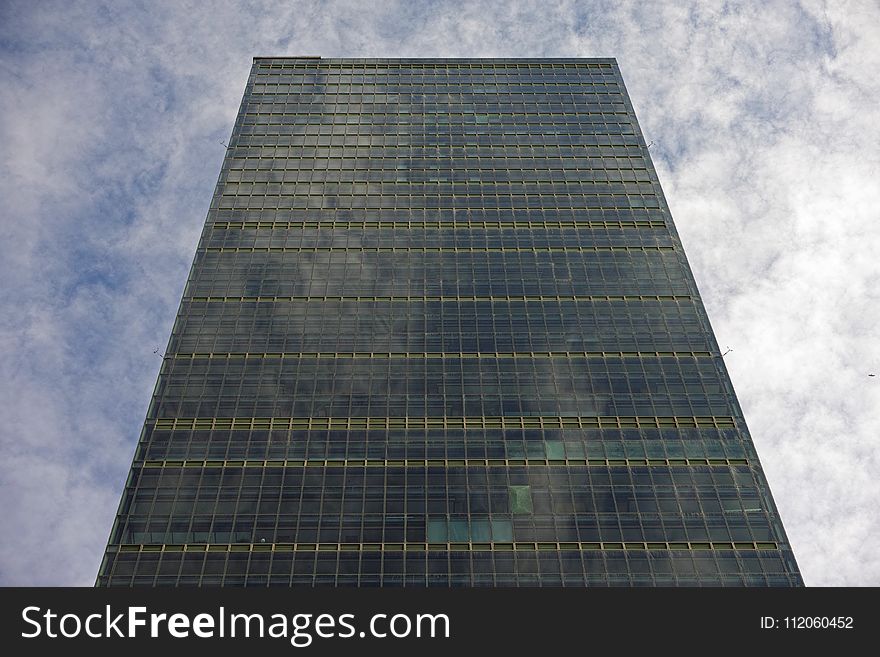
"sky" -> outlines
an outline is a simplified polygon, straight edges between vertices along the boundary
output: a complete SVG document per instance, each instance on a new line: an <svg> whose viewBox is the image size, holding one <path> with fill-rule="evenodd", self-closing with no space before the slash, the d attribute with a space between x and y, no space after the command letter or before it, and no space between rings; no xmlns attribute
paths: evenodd
<svg viewBox="0 0 880 657"><path fill-rule="evenodd" d="M93 585L161 361L186 278L244 87L254 55L320 55L326 57L617 57L702 296L747 421L805 581L809 586L880 586L880 447L880 342L880 265L880 3L869 1L649 2L180 2L1 2L0 7L0 377L0 502L4 517L0 549L0 585Z"/></svg>

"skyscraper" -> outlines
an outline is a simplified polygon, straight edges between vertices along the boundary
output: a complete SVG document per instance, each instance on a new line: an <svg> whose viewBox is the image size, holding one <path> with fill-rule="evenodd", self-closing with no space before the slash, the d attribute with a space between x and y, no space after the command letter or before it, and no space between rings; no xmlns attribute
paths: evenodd
<svg viewBox="0 0 880 657"><path fill-rule="evenodd" d="M800 585L801 579L614 59L334 59L282 57L255 59L98 579L98 585L584 586L599 585Z"/></svg>

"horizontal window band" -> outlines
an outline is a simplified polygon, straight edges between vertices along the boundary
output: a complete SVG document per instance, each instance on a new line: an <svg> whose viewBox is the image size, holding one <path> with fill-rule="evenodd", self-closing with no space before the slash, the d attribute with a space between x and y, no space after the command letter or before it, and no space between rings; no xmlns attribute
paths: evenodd
<svg viewBox="0 0 880 657"><path fill-rule="evenodd" d="M509 458L505 459L316 459L298 460L294 459L276 460L148 460L139 464L144 468L200 468L229 467L338 468L387 468L478 467L485 468L586 466L591 467L654 467L737 466L750 464L747 459L704 458L660 459L631 458L627 459L576 458L556 459L527 458L522 459Z"/></svg>
<svg viewBox="0 0 880 657"><path fill-rule="evenodd" d="M108 551L124 553L141 552L335 552L381 552L476 551L521 551L525 552L550 551L642 551L650 550L683 551L779 550L777 542L535 542L489 543L408 543L243 543L221 544L123 544L108 546Z"/></svg>
<svg viewBox="0 0 880 657"><path fill-rule="evenodd" d="M538 221L502 222L480 221L441 222L395 221L353 221L329 220L327 221L215 221L209 225L215 230L287 229L305 228L309 229L332 228L403 229L409 230L424 229L460 230L483 229L558 229L593 228L666 228L666 222L654 220L611 221L574 221L570 222Z"/></svg>
<svg viewBox="0 0 880 657"><path fill-rule="evenodd" d="M444 90L459 88L472 90L476 93L489 93L504 90L511 87L533 87L537 89L569 89L596 88L602 90L619 90L619 83L615 80L593 79L592 75L585 79L577 76L573 79L556 79L552 76L510 75L503 80L474 78L448 81L446 77L446 71L439 71L423 74L423 80L412 81L401 79L399 71L396 75L384 75L385 71L370 71L372 75L361 80L343 79L341 75L328 77L319 81L303 79L296 79L291 76L256 73L251 87L284 87L294 91L321 91L328 88L327 93L338 93L339 88L350 89L352 93L387 94L402 90L416 90L437 89Z"/></svg>
<svg viewBox="0 0 880 657"><path fill-rule="evenodd" d="M608 416L575 417L551 416L510 416L506 417L328 417L294 418L269 417L259 418L161 418L146 421L158 430L229 430L233 429L312 430L330 429L349 430L374 429L531 429L662 428L736 428L735 418L728 416L672 416L668 417L650 416L628 417Z"/></svg>
<svg viewBox="0 0 880 657"><path fill-rule="evenodd" d="M238 353L222 352L180 353L166 356L174 360L199 360L204 359L223 360L285 358L348 359L354 358L373 359L526 359L559 358L617 359L686 358L694 359L703 358L712 358L721 355L703 351L677 352L594 352L572 351L549 351L547 352L255 352L244 352Z"/></svg>
<svg viewBox="0 0 880 657"><path fill-rule="evenodd" d="M350 90L308 88L300 85L279 85L292 88L270 89L254 89L246 94L248 105L279 103L298 103L304 106L317 102L328 105L338 104L373 105L405 105L420 110L426 105L444 104L449 94L461 95L449 109L456 109L462 104L486 103L501 104L518 103L536 106L550 102L615 105L619 106L625 103L622 93L613 89L579 88L557 89L539 89L533 84L487 92L464 87L441 89L425 85L417 87L389 87L383 90L373 91L355 88ZM603 136L634 136L635 123L630 120L620 120L566 121L518 122L514 120L492 119L467 120L457 111L452 113L455 120L437 121L434 113L424 121L409 121L394 123L384 126L384 130L401 127L421 129L428 136L443 136L448 128L467 128L470 135L494 134L548 136L566 135ZM291 123L289 127L311 126L317 128L357 129L362 123L333 122L329 123ZM254 115L244 116L236 126L237 134L243 133L248 127L261 126L282 127L281 122L255 124ZM555 126L594 129L591 131L541 132L538 128ZM595 129L605 127L630 128L626 131L613 132ZM423 95L425 100L413 102L409 97L414 94ZM379 134L396 136L393 131ZM400 131L411 136L413 131ZM262 83L266 88L271 84Z"/></svg>
<svg viewBox="0 0 880 657"><path fill-rule="evenodd" d="M525 131L515 131L515 125L498 122L482 124L443 124L427 123L399 126L413 128L406 131L406 136L419 140L454 139L458 141L490 137L503 141L503 145L512 145L526 141L543 145L558 146L576 145L585 149L587 153L604 152L600 149L612 148L616 145L598 143L601 137L610 137L619 139L618 147L631 147L637 150L643 148L637 141L636 133L631 129L609 132L596 130L597 124L581 124L583 129L570 131L550 130L552 124L525 124L529 129ZM319 124L292 124L262 123L258 125L242 124L232 136L234 148L247 144L246 139L259 138L270 138L297 139L299 144L306 145L305 140L318 137L337 138L376 138L372 142L358 145L375 146L385 143L396 144L397 134L382 131L381 126L375 126L376 131L358 131L359 125L352 125L350 130L346 124L330 124L325 127ZM268 96L253 102L267 103L281 101L278 97ZM589 196L596 196L602 192L591 192ZM301 128L313 128L304 132ZM282 143L277 146L290 145ZM454 130L448 128L464 128Z"/></svg>
<svg viewBox="0 0 880 657"><path fill-rule="evenodd" d="M260 148L260 146L250 146L245 144L234 148L227 162L227 171L245 172L249 174L268 173L278 173L279 168L270 166L264 161L268 159L253 155L237 154L236 149ZM371 164L378 160L378 156L370 158L363 156L356 158L352 155L347 155L342 158L343 162L339 167L325 170L334 174L338 173L348 175L372 173L386 172L390 173L397 170ZM537 192L529 194L512 194L508 192L504 194L482 194L478 196L542 196L546 197L561 196L574 196L584 203L589 204L595 196L617 196L623 198L630 196L652 196L652 194L625 193L611 194L600 194L594 193L583 199L586 195L579 192L575 194L554 194ZM381 144L373 144L363 148L381 149L387 152L381 162L398 162L404 155L396 155L395 147ZM247 184L280 185L305 184L297 181L277 182L270 182L266 180L227 180L222 185L242 183ZM343 179L336 181L330 181L334 184L344 183L349 184L375 184L398 185L398 181L390 180L375 181L361 178L351 180ZM637 165L645 163L641 156L623 152L615 153L613 157L632 161L633 171L647 171L647 169L639 169ZM622 208L604 205L584 205L573 208L577 210L614 211ZM444 179L419 181L423 185L453 185L456 181ZM306 166L290 166L287 171L326 171L323 169L315 169L314 165ZM657 208L636 207L623 209L630 212L643 212L650 209L656 212ZM468 148L473 149L480 148L480 144L467 145L461 144L454 144L448 148ZM493 155L488 153L480 158L484 160L499 159L509 157L499 154ZM321 148L333 148L352 149L357 146L349 144L334 145ZM334 196L383 196L382 194L355 194L334 194ZM296 213L305 213L310 208L289 208L285 211ZM631 181L626 183L646 185L653 184L652 180L643 180ZM540 159L561 159L562 156L549 154L540 156ZM325 210L335 210L340 211L353 210L361 210L365 208L325 208ZM308 196L308 194L271 194L271 196ZM497 144L496 148L500 149L513 147L515 144ZM596 159L608 156L594 153L587 158ZM285 159L298 164L303 158L276 158ZM387 196L414 196L411 194L383 194ZM538 210L542 208L517 208L521 212L525 210ZM467 171L478 172L485 169L468 168ZM563 169L568 172L577 170L573 166ZM220 196L237 196L237 194L227 193ZM475 210L483 208L459 208L465 210ZM454 196L467 196L455 192ZM602 146L602 148L616 148L613 146ZM330 159L329 156L319 158L323 160ZM424 194L414 194L418 199ZM608 171L617 171L609 166ZM553 147L558 145L549 144L548 148ZM280 146L284 148L290 148L294 146ZM621 151L625 146L617 146ZM420 171L430 171L430 169L420 169ZM249 137L254 135L245 135L241 138ZM553 210L551 206L544 210ZM308 159L318 160L318 157ZM250 196L248 193L240 196ZM492 147L483 145L487 149ZM358 158L364 162L357 162ZM245 163L252 165L245 167ZM513 169L523 171L527 169ZM582 148L590 148L589 145ZM503 208L509 210L513 208ZM438 208L429 208L435 210Z"/></svg>
<svg viewBox="0 0 880 657"><path fill-rule="evenodd" d="M447 76L460 68L470 71L476 67L418 67L430 69L417 74L405 70L414 67L408 66L394 69L382 69L368 68L361 71L371 75L361 80L356 78L350 73L328 73L329 77L320 80L294 79L290 76L259 72L265 67L259 67L255 73L253 85L303 87L358 87L381 84L383 89L390 88L422 89L427 86L434 88L445 89L458 87L503 89L509 86L533 86L537 88L578 87L595 87L605 89L618 89L619 85L612 75L603 75L596 79L592 76L583 77L575 75L573 80L559 75L559 79L549 74L532 75L532 72L548 70L538 66L520 69L514 74L502 74L502 79L493 78L468 78L461 80L449 80ZM477 68L479 72L491 73L493 69ZM419 79L409 80L402 76L410 75ZM336 68L323 63L319 68ZM351 66L342 66L338 68L355 68ZM383 93L371 90L369 93ZM394 71L393 75L383 75Z"/></svg>
<svg viewBox="0 0 880 657"><path fill-rule="evenodd" d="M547 252L582 253L605 252L655 251L672 252L677 250L672 246L644 246L545 247L402 247L242 247L209 247L198 250L209 253L270 253L361 252L428 253L524 253Z"/></svg>
<svg viewBox="0 0 880 657"><path fill-rule="evenodd" d="M616 109L605 110L595 107L578 112L573 105L569 104L571 111L559 108L536 108L522 104L514 111L509 107L515 103L506 103L490 111L476 108L472 105L463 105L459 102L451 102L440 109L435 107L425 108L417 115L403 118L434 117L443 120L450 116L467 118L486 117L505 119L525 116L551 120L560 120L565 121L570 118L574 123L583 118L598 119L608 117L616 121L620 119L626 120L631 119L631 115L623 109ZM359 111L359 107L352 112L329 110L307 107L265 111L248 103L239 114L240 117L278 116L326 116L332 119L337 119L341 117L371 115L370 111ZM282 76L273 76L277 78L276 82L264 80L261 83L287 83ZM380 111L379 114L399 114L392 111ZM343 84L361 85L365 83L347 82ZM303 83L308 86L313 83Z"/></svg>
<svg viewBox="0 0 880 657"><path fill-rule="evenodd" d="M588 303L601 302L680 301L693 301L695 297L688 295L583 295L565 296L561 295L551 296L392 296L348 296L321 295L315 296L196 296L183 298L183 302L233 303L266 302L339 301L368 302L486 302L500 303L521 302L584 302Z"/></svg>
<svg viewBox="0 0 880 657"><path fill-rule="evenodd" d="M250 151L251 146L241 142L230 146L227 163L234 169L236 163L230 160L249 159L257 163L262 161L268 166L255 170L278 171L272 162L279 159L288 160L313 159L318 156L324 159L381 159L385 161L398 161L397 152L406 157L408 163L424 159L449 161L449 157L470 160L481 160L475 168L466 171L493 171L497 169L542 172L549 169L573 171L614 171L623 169L644 172L650 171L637 143L579 145L578 151L573 151L568 144L497 144L458 140L453 143L442 144L442 158L437 155L436 144L402 144L392 143L376 148L382 152L373 158L361 151L345 151L340 155L324 155L327 149L346 146L345 144L315 144L315 155L307 155L297 151L277 157ZM629 162L622 166L616 161L607 161L599 157L585 157L583 148L633 149L633 153L623 152L618 157ZM549 157L555 160L563 160L568 166L546 163L546 166L532 167L507 166L519 164L521 160L542 160ZM259 103L262 107L294 108L305 108L309 107L295 102L276 101ZM407 170L427 171L431 169L424 165L413 166ZM574 163L580 160L595 160L588 166L580 166ZM504 167L489 166L496 158L499 164L504 160ZM362 103L369 107L375 107L381 103ZM358 147L356 143L347 146ZM290 144L280 144L286 148ZM616 180L608 182L625 182Z"/></svg>
<svg viewBox="0 0 880 657"><path fill-rule="evenodd" d="M323 58L319 56L254 56L254 66L259 69L323 68L332 69L340 68L373 71L405 69L411 68L426 69L437 69L444 73L460 69L485 71L490 72L494 69L511 69L525 71L536 69L593 69L597 68L614 69L613 60L602 61L597 59L555 58L551 61L545 59L465 58L444 59L380 58L367 60L352 58Z"/></svg>
<svg viewBox="0 0 880 657"><path fill-rule="evenodd" d="M402 133L420 133L438 130L454 130L456 134L467 134L471 135L486 134L485 128L500 128L489 134L539 134L543 131L551 131L555 135L582 135L605 134L610 129L614 135L634 135L632 122L620 117L596 117L592 120L586 117L573 116L570 122L561 117L556 118L524 113L511 117L509 121L504 118L482 118L457 112L445 114L421 114L413 116L408 120L398 120L392 125ZM350 114L337 117L329 114L323 116L328 120L316 120L300 119L294 114L245 114L240 121L242 134L254 134L255 128L291 128L304 129L307 134L315 134L315 130L329 131L333 134L357 133L376 134L372 128L384 128L387 124L374 120L366 114ZM598 185L609 181L583 180L587 184ZM419 183L419 180L405 180L401 182ZM358 117L356 121L347 121L348 117ZM539 182L555 182L547 178Z"/></svg>
<svg viewBox="0 0 880 657"><path fill-rule="evenodd" d="M225 190L215 197L235 198L239 196L243 198L254 196L261 198L274 197L289 199L314 197L351 198L421 199L443 197L449 200L464 199L494 199L517 200L540 199L546 203L539 209L585 209L606 210L618 208L601 205L589 206L590 201L607 200L618 200L622 201L644 197L656 199L657 195L652 192L641 192L636 190L615 192L600 190L589 192L580 190L558 191L520 191L489 188L479 183L472 183L473 187L483 190L470 192L454 188L455 181L442 177L408 184L422 188L405 193L390 191L384 193L374 192L318 193L314 194L276 191L271 193L241 194ZM556 208L552 201L556 199L563 199L567 203L561 208ZM386 181L387 185L402 186L403 182ZM326 208L340 211L348 209L344 207ZM483 208L460 207L463 211ZM370 181L358 181L354 184L366 184ZM281 185L286 183L256 183ZM243 135L251 137L270 135ZM381 144L371 144L370 147L377 147ZM572 205L577 201L584 205ZM514 211L518 208L502 208ZM414 208L418 209L438 209L436 208ZM352 171L356 170L352 162ZM643 185L652 185L644 181ZM533 207L521 209L538 209Z"/></svg>
<svg viewBox="0 0 880 657"><path fill-rule="evenodd" d="M657 199L657 194L646 189L653 186L650 181L626 181L632 185L644 185L645 192L636 186L628 190L613 191L602 189L587 191L582 189L542 190L539 185L562 184L533 182L531 188L525 188L525 182L518 187L511 185L492 185L482 182L460 182L444 176L437 176L432 179L409 181L360 181L353 183L365 186L369 183L388 186L387 190L342 191L326 190L312 194L277 188L283 185L291 186L304 183L269 183L253 181L240 181L246 185L273 185L274 191L254 194L248 193L238 194L235 189L226 189L227 185L239 185L237 181L227 181L217 196L225 197L274 196L285 198L309 197L354 198L390 198L398 197L419 199L429 197L445 196L451 199L468 198L476 199L495 198L522 200L529 198L539 198L547 201L548 207L553 199L562 198L586 204L596 200L621 200L643 197ZM568 181L572 184L597 186L603 184L608 186L621 183ZM340 171L364 171L352 162L351 167L339 168ZM270 135L248 134L242 136L255 137ZM613 209L600 204L595 209ZM367 144L367 147L380 147L376 144ZM336 185L348 182L322 183ZM367 169L374 172L381 169ZM382 135L369 135L377 138ZM309 137L318 135L304 135ZM464 210L473 208L460 208Z"/></svg>
<svg viewBox="0 0 880 657"><path fill-rule="evenodd" d="M357 122L350 122L346 119L369 117L374 114L385 116L390 114L396 122L390 125L420 125L437 122L443 125L451 125L453 120L477 121L504 122L509 120L526 119L529 123L574 124L584 123L591 124L631 124L631 115L624 110L614 111L590 111L576 112L573 107L571 112L550 110L544 111L534 107L525 107L520 111L513 112L506 108L493 108L493 111L483 111L472 106L462 108L460 103L445 104L442 110L434 108L424 109L418 114L409 114L391 111L372 112L368 111L318 111L310 112L307 105L303 111L263 111L250 102L238 116L246 123L263 118L321 117L329 123L316 122L312 125L364 125ZM373 81L365 83L361 82L346 82L341 84L353 86L374 85ZM585 83L587 85L616 87L615 83ZM290 83L263 80L260 84L286 84L290 87ZM306 87L314 87L313 82L300 85ZM292 86L301 86L294 82Z"/></svg>
<svg viewBox="0 0 880 657"><path fill-rule="evenodd" d="M290 98L250 98L237 116L236 129L243 131L255 127L344 130L356 133L364 128L377 128L384 136L411 135L413 131L447 134L450 129L464 131L476 135L485 135L487 128L496 134L502 130L509 134L538 134L549 128L552 134L585 133L592 136L633 135L632 129L637 126L634 116L627 112L623 97L612 87L607 95L617 97L595 98L597 91L590 89L550 90L517 89L511 92L501 88L492 101L492 111L480 106L485 102L473 99L473 87L459 89L452 99L432 88L402 88L379 83L386 89L374 90L352 89L341 94L361 97L351 101L347 98L333 98L339 93L334 89L318 90L312 85L261 83L263 87L279 86L288 88L257 90L258 94L294 96ZM413 90L420 95L445 98L413 103L409 98ZM399 146L425 147L424 142L404 143ZM317 95L323 102L312 102ZM586 106L592 111L579 111Z"/></svg>
<svg viewBox="0 0 880 657"><path fill-rule="evenodd" d="M550 201L571 197L586 203L585 194L502 194L474 195L442 193L438 192L431 194L407 195L383 195L333 195L336 197L350 199L361 199L369 197L392 199L401 198L407 200L442 199L445 204L436 206L418 205L392 205L367 209L382 211L417 211L436 210L465 212L469 210L495 210L522 211L540 209L547 211L555 210L572 211L611 211L616 210L631 211L650 210L659 211L659 204L646 206L642 203L633 206L628 204L628 199L646 196L656 199L653 195L627 194L595 194L591 195L609 201L621 201L621 204L591 204L575 205L572 199L561 205ZM265 210L292 211L308 209L327 211L349 212L364 209L363 207L330 207L320 208L290 207L237 206L222 204L211 208L215 211L261 211ZM526 201L529 197L536 198L540 197L542 202L540 206L524 206L518 207L498 205L482 205L482 199L496 200L500 199L520 201ZM260 194L252 196L261 199L268 198L293 200L294 194ZM451 202L461 199L473 199L481 202L475 207ZM251 198L252 195L225 195L217 198L225 202L240 198ZM437 185L445 184L445 181L438 181ZM305 200L308 195L298 195ZM316 199L324 195L315 195Z"/></svg>
<svg viewBox="0 0 880 657"><path fill-rule="evenodd" d="M426 122L433 123L435 119L442 125L452 125L448 118L453 117L457 120L471 120L491 116L491 121L523 120L532 123L550 122L556 124L575 123L602 124L607 117L612 125L623 124L631 124L631 115L624 110L590 111L577 112L572 105L571 112L546 110L530 105L522 104L515 112L508 108L515 103L505 103L508 107L500 111L489 113L475 111L472 104L450 102L444 105L443 110L422 110L420 114L423 120L399 122L393 125L422 125ZM387 111L384 107L376 111L372 106L363 111L343 112L315 110L310 112L310 106L262 110L250 104L245 111L238 115L244 119L253 121L266 118L300 118L299 125L377 125L369 121L349 123L347 119L369 119L391 115L400 121L399 112ZM388 105L377 102L369 105ZM322 123L323 118L333 122Z"/></svg>
<svg viewBox="0 0 880 657"><path fill-rule="evenodd" d="M493 187L476 179L483 174L495 173L484 162L497 159L512 177L530 172L532 167L550 166L551 156L532 158L541 161L518 169L503 163L504 156L487 154L482 157L485 168L480 168L464 156L448 155L449 160L461 160L435 168L417 168L413 166L406 170L411 179L404 179L396 165L404 156L393 154L356 157L342 147L333 147L343 149L346 154L338 156L317 156L308 158L278 157L285 164L272 168L263 165L262 158L235 153L231 154L227 169L228 175L218 188L221 196L414 196L421 197L425 188L433 195L436 186L443 185L445 193L456 195L479 191L481 196L582 196L581 190L519 192ZM589 197L601 194L624 196L652 196L655 182L649 178L647 170L631 169L645 174L636 180L604 181L605 186L624 187L620 192L590 192ZM575 175L592 169L581 169L574 162L559 168L556 180L522 181L538 185L582 184ZM368 186L367 190L337 191L342 186ZM306 173L323 173L320 183L305 177ZM268 193L242 191L251 189L272 190ZM471 180L462 180L459 176L469 175ZM619 171L615 169L594 169L598 171ZM281 173L287 178L281 180L276 179ZM389 188L380 191L377 186ZM238 147L243 151L249 147ZM510 184L522 182L515 180Z"/></svg>

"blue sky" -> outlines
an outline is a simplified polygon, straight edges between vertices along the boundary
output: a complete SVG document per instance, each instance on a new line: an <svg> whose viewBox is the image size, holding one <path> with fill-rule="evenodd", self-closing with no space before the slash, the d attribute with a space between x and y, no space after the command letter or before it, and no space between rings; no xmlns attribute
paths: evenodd
<svg viewBox="0 0 880 657"><path fill-rule="evenodd" d="M5 523L0 548L0 585L92 585L161 360L152 351L164 348L213 189L253 56L307 54L330 56L612 56L618 59L720 344L733 349L725 359L805 579L809 585L880 585L878 501L880 497L880 350L877 327L880 322L880 76L880 6L874 1L856 2L190 2L0 2L0 198L0 388L0 499Z"/></svg>

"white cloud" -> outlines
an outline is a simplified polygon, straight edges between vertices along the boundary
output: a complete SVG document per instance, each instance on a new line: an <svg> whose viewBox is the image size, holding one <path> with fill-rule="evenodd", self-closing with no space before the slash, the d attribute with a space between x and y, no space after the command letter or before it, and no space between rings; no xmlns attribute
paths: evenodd
<svg viewBox="0 0 880 657"><path fill-rule="evenodd" d="M878 493L877 417L880 358L876 344L878 272L878 88L880 10L874 2L734 3L324 3L266 4L152 3L146 6L5 4L0 11L0 122L4 240L0 244L3 425L0 447L0 489L7 514L0 554L0 582L7 584L90 584L94 577L159 363L152 350L165 343L224 152L217 140L228 137L253 54L316 54L331 56L616 56L621 66L690 260L721 345L734 347L726 360L807 584L880 584L880 564L869 549L880 537L873 509Z"/></svg>

